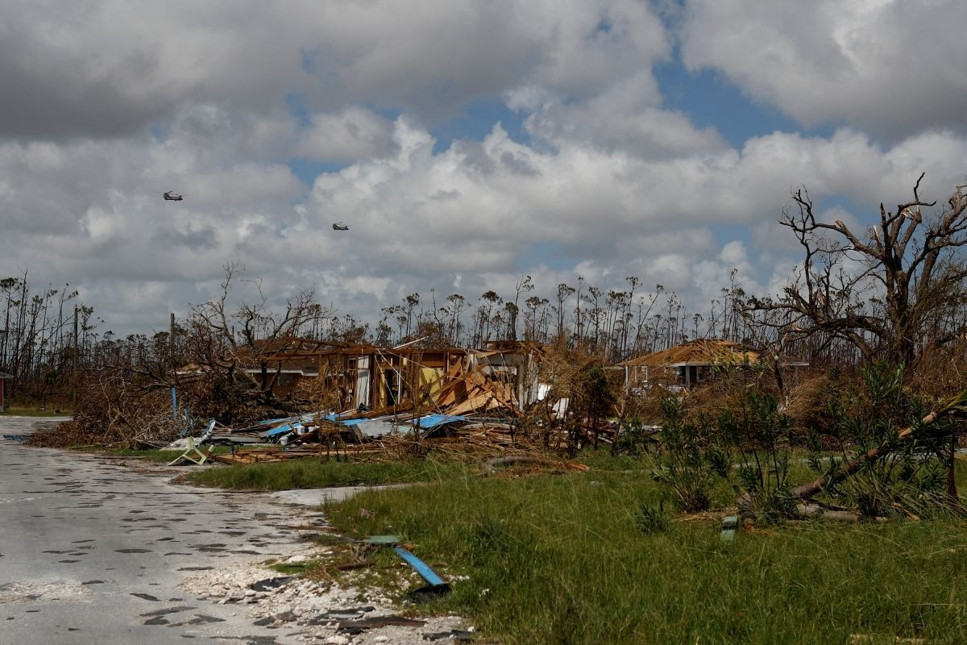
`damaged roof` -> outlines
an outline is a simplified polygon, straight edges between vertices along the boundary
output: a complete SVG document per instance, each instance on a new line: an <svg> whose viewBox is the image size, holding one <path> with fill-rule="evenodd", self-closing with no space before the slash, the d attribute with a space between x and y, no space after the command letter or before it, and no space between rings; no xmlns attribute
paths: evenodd
<svg viewBox="0 0 967 645"><path fill-rule="evenodd" d="M717 339L697 339L680 345L625 361L618 365L622 366L635 367L674 367L753 364L774 356L771 352L753 350L733 341ZM780 360L783 365L807 365L806 361L780 356Z"/></svg>

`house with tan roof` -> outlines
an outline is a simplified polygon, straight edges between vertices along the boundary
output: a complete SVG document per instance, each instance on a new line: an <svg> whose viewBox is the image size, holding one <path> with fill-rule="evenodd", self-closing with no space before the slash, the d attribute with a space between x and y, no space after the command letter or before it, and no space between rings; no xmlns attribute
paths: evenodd
<svg viewBox="0 0 967 645"><path fill-rule="evenodd" d="M739 343L718 339L697 339L680 345L634 358L618 364L616 368L623 369L626 390L632 391L657 385L668 387L678 387L691 388L712 378L716 370L728 367L743 367L778 360L783 367L797 367L809 365L804 361L778 355L773 352L751 349Z"/></svg>

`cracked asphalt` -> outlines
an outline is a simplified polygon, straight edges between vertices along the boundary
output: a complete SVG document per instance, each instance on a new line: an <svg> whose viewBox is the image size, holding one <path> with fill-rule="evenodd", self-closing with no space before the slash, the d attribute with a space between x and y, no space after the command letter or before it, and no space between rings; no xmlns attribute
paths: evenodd
<svg viewBox="0 0 967 645"><path fill-rule="evenodd" d="M296 643L297 637L253 623L241 606L191 598L178 588L182 580L193 573L216 570L241 562L259 562L305 552L309 548L297 527L326 524L322 515L309 509L278 505L268 495L206 490L172 484L158 473L142 472L95 456L26 446L14 435L29 434L43 419L0 416L0 442L0 643L37 644L151 645L192 640L247 644Z"/></svg>

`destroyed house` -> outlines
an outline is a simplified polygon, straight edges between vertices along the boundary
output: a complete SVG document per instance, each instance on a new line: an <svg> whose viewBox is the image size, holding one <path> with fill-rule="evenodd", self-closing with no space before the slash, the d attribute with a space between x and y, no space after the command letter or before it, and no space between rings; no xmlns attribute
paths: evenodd
<svg viewBox="0 0 967 645"><path fill-rule="evenodd" d="M457 406L458 410L469 411L500 409L513 414L539 398L538 371L542 350L538 344L512 341L488 343L483 349L445 348L421 348L411 344L388 348L361 343L347 343L297 338L262 343L254 351L246 346L234 349L231 355L223 357L222 362L247 375L254 384L279 396L287 395L303 384L310 390L324 395L332 409L341 412L353 410L363 412L414 407L438 411L447 406ZM189 380L211 368L192 364L178 369L178 376Z"/></svg>
<svg viewBox="0 0 967 645"><path fill-rule="evenodd" d="M457 349L424 350L405 347L389 349L365 344L332 342L303 339L292 339L285 342L266 358L270 365L277 366L300 364L311 364L316 378L324 379L320 386L334 395L334 405L339 409L374 409L396 406L408 398L411 390L432 393L443 375L449 371L452 365L462 360L467 350Z"/></svg>
<svg viewBox="0 0 967 645"><path fill-rule="evenodd" d="M457 348L421 348L410 345L386 348L363 344L338 343L303 339L293 339L281 344L265 361L282 375L286 366L313 364L315 369L301 369L304 376L314 371L316 378L323 379L319 386L332 395L334 407L339 410L382 410L407 405L435 409L452 405L473 410L500 407L514 410L537 399L537 381L538 349L534 344L514 343L492 343L480 350Z"/></svg>
<svg viewBox="0 0 967 645"><path fill-rule="evenodd" d="M732 341L713 339L699 339L619 363L616 367L624 372L625 389L632 392L654 386L691 388L712 378L717 370L728 368L740 368L768 361L772 362L778 360L782 366L794 368L807 365L805 362L778 355L771 352L754 350Z"/></svg>
<svg viewBox="0 0 967 645"><path fill-rule="evenodd" d="M453 414L494 411L515 415L524 408L539 400L543 391L538 381L538 370L543 351L538 344L514 341L489 342L484 349L469 350L466 359L461 367L448 373L441 389L434 397L434 405Z"/></svg>
<svg viewBox="0 0 967 645"><path fill-rule="evenodd" d="M243 350L232 360L225 358L221 367L234 363L234 371L243 373L254 383L263 389L270 390L277 396L289 394L304 380L317 378L318 374L315 362L302 360L258 360L251 358L250 352ZM192 363L179 367L176 372L181 382L188 382L211 370L211 366L200 365Z"/></svg>
<svg viewBox="0 0 967 645"><path fill-rule="evenodd" d="M292 361L273 362L266 369L267 384L265 389L270 389L277 395L283 395L291 393L303 380L316 378L318 374L317 368L313 362L292 360ZM262 373L261 367L244 366L244 370L258 382Z"/></svg>

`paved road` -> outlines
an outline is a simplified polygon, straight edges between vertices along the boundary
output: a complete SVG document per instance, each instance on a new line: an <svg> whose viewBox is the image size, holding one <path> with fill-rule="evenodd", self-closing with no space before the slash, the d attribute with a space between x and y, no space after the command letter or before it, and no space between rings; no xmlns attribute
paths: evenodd
<svg viewBox="0 0 967 645"><path fill-rule="evenodd" d="M230 567L239 562L261 561L306 550L295 526L322 525L322 517L310 511L279 505L264 495L207 491L169 484L166 475L139 472L104 459L62 451L29 447L12 438L0 439L0 645L60 644L135 645L185 643L188 638L203 642L269 644L299 642L296 635L253 624L243 606L198 600L179 590L179 583L193 572ZM38 420L0 416L0 435L29 433Z"/></svg>

